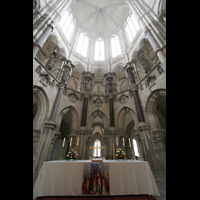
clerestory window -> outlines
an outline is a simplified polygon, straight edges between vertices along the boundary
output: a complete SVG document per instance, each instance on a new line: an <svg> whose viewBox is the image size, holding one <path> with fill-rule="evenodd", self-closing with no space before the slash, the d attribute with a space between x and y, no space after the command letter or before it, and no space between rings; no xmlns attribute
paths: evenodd
<svg viewBox="0 0 200 200"><path fill-rule="evenodd" d="M104 41L100 38L99 37L95 43L95 53L94 60L104 61L102 60L106 59L104 57Z"/></svg>
<svg viewBox="0 0 200 200"><path fill-rule="evenodd" d="M120 46L119 39L118 35L114 34L111 40L111 46L112 54L112 58L113 58L119 55L120 53L121 55L121 50Z"/></svg>
<svg viewBox="0 0 200 200"><path fill-rule="evenodd" d="M61 28L63 32L63 33L68 41L69 42L71 42L72 36L74 32L75 28L75 20L73 19L73 15L70 9L68 9L64 14L59 23L59 25Z"/></svg>
<svg viewBox="0 0 200 200"><path fill-rule="evenodd" d="M131 43L136 35L138 30L140 29L140 27L132 13L129 13L124 26L126 35L128 39L129 43Z"/></svg>
<svg viewBox="0 0 200 200"><path fill-rule="evenodd" d="M78 42L76 49L76 51L80 54L85 57L87 56L87 52L89 43L89 39L86 33L84 32L80 33L80 34Z"/></svg>

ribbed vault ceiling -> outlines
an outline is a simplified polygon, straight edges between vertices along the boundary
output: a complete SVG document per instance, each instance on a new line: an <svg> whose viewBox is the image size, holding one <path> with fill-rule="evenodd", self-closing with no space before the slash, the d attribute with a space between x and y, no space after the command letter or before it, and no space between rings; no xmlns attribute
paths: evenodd
<svg viewBox="0 0 200 200"><path fill-rule="evenodd" d="M128 6L129 5L125 4L124 0L103 0L99 1L93 0L74 0L70 6L71 7L76 19L77 27L79 27L89 33L91 38L95 38L100 36L105 38L104 39L111 37L114 33L119 31L122 27L123 22L125 17L129 10Z"/></svg>

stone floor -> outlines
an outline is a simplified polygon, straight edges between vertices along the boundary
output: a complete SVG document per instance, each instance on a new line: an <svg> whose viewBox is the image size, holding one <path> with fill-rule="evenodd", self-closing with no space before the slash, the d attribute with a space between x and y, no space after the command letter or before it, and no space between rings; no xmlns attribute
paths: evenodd
<svg viewBox="0 0 200 200"><path fill-rule="evenodd" d="M161 196L162 197L154 197L155 199L160 200L166 200L166 176L163 178L155 178L156 183Z"/></svg>

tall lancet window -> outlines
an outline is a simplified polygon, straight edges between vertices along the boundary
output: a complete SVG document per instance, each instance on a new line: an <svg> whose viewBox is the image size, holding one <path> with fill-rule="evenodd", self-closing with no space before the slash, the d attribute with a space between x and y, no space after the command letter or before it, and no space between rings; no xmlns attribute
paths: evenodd
<svg viewBox="0 0 200 200"><path fill-rule="evenodd" d="M76 51L80 54L85 57L87 56L88 45L89 43L89 39L86 33L84 32L80 33L80 34L78 42L76 49Z"/></svg>
<svg viewBox="0 0 200 200"><path fill-rule="evenodd" d="M98 147L101 147L101 143L100 140L96 139L94 142L94 147L95 147L93 152L93 156L96 157L98 156L99 158L101 155L101 149Z"/></svg>
<svg viewBox="0 0 200 200"><path fill-rule="evenodd" d="M112 58L113 58L119 55L120 53L121 55L121 50L119 42L119 38L118 35L114 34L111 40L111 44L112 54Z"/></svg>
<svg viewBox="0 0 200 200"><path fill-rule="evenodd" d="M139 156L138 150L137 143L135 139L133 139L133 144L134 148L135 156Z"/></svg>
<svg viewBox="0 0 200 200"><path fill-rule="evenodd" d="M135 18L132 13L129 13L124 25L125 30L129 43L131 43L136 35L137 32L140 28L139 24L138 24L136 19Z"/></svg>
<svg viewBox="0 0 200 200"><path fill-rule="evenodd" d="M94 60L96 60L103 61L104 59L104 41L100 38L99 37L95 43L95 53Z"/></svg>
<svg viewBox="0 0 200 200"><path fill-rule="evenodd" d="M75 27L75 19L74 21L72 13L70 9L66 10L66 11L62 17L59 23L59 25L61 28L63 32L63 33L68 41L69 42L71 42L72 37Z"/></svg>

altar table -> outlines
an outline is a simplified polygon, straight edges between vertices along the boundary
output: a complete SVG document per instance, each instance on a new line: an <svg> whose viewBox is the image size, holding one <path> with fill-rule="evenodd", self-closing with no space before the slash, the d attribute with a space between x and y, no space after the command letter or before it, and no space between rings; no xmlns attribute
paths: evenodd
<svg viewBox="0 0 200 200"><path fill-rule="evenodd" d="M82 196L82 187L83 173L84 163L91 163L91 160L83 160L69 161L63 160L61 161L48 161L44 162L41 168L34 186L33 193L33 199L40 196ZM145 161L133 160L118 161L114 160L104 160L103 162L109 164L110 195L131 195L146 194L160 197L160 195L148 162Z"/></svg>

